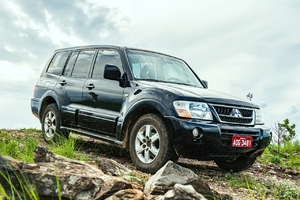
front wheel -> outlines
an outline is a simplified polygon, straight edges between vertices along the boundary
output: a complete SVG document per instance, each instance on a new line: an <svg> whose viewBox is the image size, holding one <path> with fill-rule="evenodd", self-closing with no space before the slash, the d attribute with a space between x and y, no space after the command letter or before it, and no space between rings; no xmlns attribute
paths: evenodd
<svg viewBox="0 0 300 200"><path fill-rule="evenodd" d="M168 127L167 126L161 117L157 114L150 113L142 116L137 121L133 127L130 137L130 143L129 150L131 158L136 168L144 172L150 173L154 173L162 167L167 161L172 160L176 161L177 156L173 148Z"/></svg>
<svg viewBox="0 0 300 200"><path fill-rule="evenodd" d="M215 160L215 163L222 169L235 172L239 172L247 169L251 167L254 163L256 159L256 157L251 158L247 157L239 157L233 161L229 160Z"/></svg>
<svg viewBox="0 0 300 200"><path fill-rule="evenodd" d="M57 104L51 103L53 104L49 104L44 111L42 117L42 129L44 140L47 142L54 141L60 136L68 137L69 135L69 133L61 130L59 128L61 124L61 121L60 114L56 105Z"/></svg>

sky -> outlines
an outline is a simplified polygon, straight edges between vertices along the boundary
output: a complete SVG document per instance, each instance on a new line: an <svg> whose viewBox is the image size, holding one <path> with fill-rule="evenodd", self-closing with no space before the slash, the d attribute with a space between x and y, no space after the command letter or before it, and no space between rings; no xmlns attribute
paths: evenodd
<svg viewBox="0 0 300 200"><path fill-rule="evenodd" d="M41 128L39 121L31 112L30 101L33 95L33 89L47 60L55 49L73 46L96 44L112 44L147 49L169 54L183 59L193 68L200 78L208 81L210 89L225 92L249 101L246 96L249 93L253 94L252 102L259 105L264 115L265 125L271 128L276 123L288 118L295 126L300 140L300 1L294 0L277 1L267 0L230 0L226 1L216 0L163 1L155 0L150 1L118 0L75 0L71 1L63 0L0 0L0 128L14 129L25 128Z"/></svg>

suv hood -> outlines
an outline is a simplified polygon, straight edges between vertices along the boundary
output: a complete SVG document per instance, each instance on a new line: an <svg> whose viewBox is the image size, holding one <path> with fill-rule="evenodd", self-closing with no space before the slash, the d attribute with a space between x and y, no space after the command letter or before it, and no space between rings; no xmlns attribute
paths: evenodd
<svg viewBox="0 0 300 200"><path fill-rule="evenodd" d="M197 100L215 104L221 104L237 106L241 106L253 108L259 108L257 105L253 104L235 96L221 92L208 89L204 88L200 88L186 85L175 84L169 83L158 82L138 81L144 84L145 85L151 86L156 88L159 89L165 90L172 93L176 93L176 94L181 96L186 100Z"/></svg>

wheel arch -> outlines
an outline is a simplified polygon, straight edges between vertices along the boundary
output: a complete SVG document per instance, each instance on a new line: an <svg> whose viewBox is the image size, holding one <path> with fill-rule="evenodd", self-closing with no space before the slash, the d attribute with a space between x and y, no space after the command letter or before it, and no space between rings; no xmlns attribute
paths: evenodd
<svg viewBox="0 0 300 200"><path fill-rule="evenodd" d="M136 103L129 109L128 110L123 122L121 126L120 135L120 137L123 142L123 143L122 147L128 149L129 147L129 140L131 131L136 121L142 116L149 113L155 113L161 116L168 127L169 125L164 118L164 116L166 116L170 114L170 112L166 106L162 103L158 101L154 100L143 100ZM169 126L168 129L172 130Z"/></svg>
<svg viewBox="0 0 300 200"><path fill-rule="evenodd" d="M50 93L45 93L43 98L41 99L43 99L40 105L39 112L39 120L41 123L43 112L44 114L44 111L49 104L54 103L58 106L58 100L57 100L58 98L52 95L52 92L48 92ZM58 109L59 110L60 110L59 106Z"/></svg>

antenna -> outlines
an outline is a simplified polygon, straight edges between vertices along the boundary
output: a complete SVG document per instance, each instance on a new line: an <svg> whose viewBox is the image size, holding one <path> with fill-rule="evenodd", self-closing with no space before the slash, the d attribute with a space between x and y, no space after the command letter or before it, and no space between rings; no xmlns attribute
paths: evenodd
<svg viewBox="0 0 300 200"><path fill-rule="evenodd" d="M252 97L253 99L253 94L251 94L250 91L246 96L251 102Z"/></svg>

